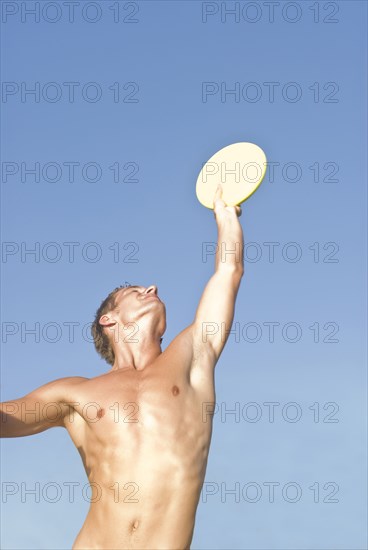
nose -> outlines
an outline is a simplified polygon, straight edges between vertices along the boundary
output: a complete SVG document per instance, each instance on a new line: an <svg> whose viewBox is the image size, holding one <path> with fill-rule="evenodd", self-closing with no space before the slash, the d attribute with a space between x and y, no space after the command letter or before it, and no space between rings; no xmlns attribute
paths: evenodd
<svg viewBox="0 0 368 550"><path fill-rule="evenodd" d="M147 288L145 292L147 294L152 293L156 295L157 295L157 293L158 289L156 285L151 285L148 287Z"/></svg>

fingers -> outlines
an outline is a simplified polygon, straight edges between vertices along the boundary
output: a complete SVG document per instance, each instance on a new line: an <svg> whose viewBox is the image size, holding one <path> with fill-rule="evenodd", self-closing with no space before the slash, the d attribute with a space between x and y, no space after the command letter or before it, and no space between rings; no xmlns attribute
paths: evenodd
<svg viewBox="0 0 368 550"><path fill-rule="evenodd" d="M221 184L218 184L213 201L213 207L215 208L216 204L216 200L217 201L222 199L222 194L223 190Z"/></svg>
<svg viewBox="0 0 368 550"><path fill-rule="evenodd" d="M241 206L238 205L234 206L227 206L223 198L222 199L223 190L222 185L218 183L213 201L213 209L215 214L216 214L216 210L220 208L221 210L225 207L227 210L231 210L235 209L235 213L239 218L242 214L242 210Z"/></svg>
<svg viewBox="0 0 368 550"><path fill-rule="evenodd" d="M223 189L222 190L222 185L220 184L219 183L216 189L215 196L214 200L216 200L222 197Z"/></svg>

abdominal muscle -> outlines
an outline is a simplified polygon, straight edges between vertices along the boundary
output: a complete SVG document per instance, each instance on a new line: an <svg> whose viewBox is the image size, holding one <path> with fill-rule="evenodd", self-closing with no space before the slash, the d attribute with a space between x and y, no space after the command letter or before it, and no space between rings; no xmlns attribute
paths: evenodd
<svg viewBox="0 0 368 550"><path fill-rule="evenodd" d="M205 430L203 423L199 423L200 429L191 429L182 418L182 427L186 435L179 430L174 437L165 438L165 429L154 435L147 431L143 438L130 436L124 443L115 441L101 445L95 439L88 453L90 464L91 505L85 522L72 549L151 549L188 549L192 540L196 510L205 474L211 430L208 424ZM119 448L125 451L119 452Z"/></svg>
<svg viewBox="0 0 368 550"><path fill-rule="evenodd" d="M91 481L92 496L90 508L84 524L74 544L73 549L141 549L160 550L189 549L193 534L196 509L203 481L199 479L188 479L184 474L180 480L168 470L165 475L157 475L153 478L150 474L136 481L127 481L134 476L122 476L123 482L99 483Z"/></svg>
<svg viewBox="0 0 368 550"><path fill-rule="evenodd" d="M200 393L187 382L185 372L173 369L166 371L163 365L145 373L118 373L87 384L84 397L79 390L79 401L95 401L101 405L101 418L96 422L86 422L77 414L74 422L67 425L70 434L82 457L92 490L91 505L85 522L73 546L73 550L99 549L180 550L189 549L193 534L196 510L205 475L212 430L212 419L203 418L203 403L214 400L213 383L209 381L209 389ZM111 414L118 400L125 414L116 418ZM124 408L125 404L136 404L133 416L131 408Z"/></svg>

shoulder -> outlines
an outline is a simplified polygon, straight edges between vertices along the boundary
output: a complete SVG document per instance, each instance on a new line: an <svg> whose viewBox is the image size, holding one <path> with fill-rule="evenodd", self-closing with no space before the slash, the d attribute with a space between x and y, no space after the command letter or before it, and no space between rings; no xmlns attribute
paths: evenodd
<svg viewBox="0 0 368 550"><path fill-rule="evenodd" d="M77 384L90 380L90 379L86 377L77 376L73 376L69 377L66 377L54 380L57 382L63 383L68 385L72 385Z"/></svg>
<svg viewBox="0 0 368 550"><path fill-rule="evenodd" d="M178 359L182 359L187 362L191 362L193 357L193 327L194 326L190 325L184 329L174 338L163 352L162 356L174 356Z"/></svg>
<svg viewBox="0 0 368 550"><path fill-rule="evenodd" d="M179 348L185 346L187 346L193 342L193 325L190 325L184 329L175 337L173 339L166 349L165 350L165 351L170 350L174 348Z"/></svg>
<svg viewBox="0 0 368 550"><path fill-rule="evenodd" d="M196 332L196 326L193 323L183 330L176 336L165 350L162 355L171 360L181 367L187 368L190 380L193 386L200 386L204 384L208 386L209 381L213 381L214 377L213 372L216 361L216 358L211 346L203 346Z"/></svg>
<svg viewBox="0 0 368 550"><path fill-rule="evenodd" d="M79 385L88 380L88 378L77 376L67 377L56 379L52 381L48 382L29 393L26 397L34 397L41 398L58 401L63 399L69 390Z"/></svg>
<svg viewBox="0 0 368 550"><path fill-rule="evenodd" d="M70 387L78 385L89 380L89 378L78 376L73 376L69 377L65 377L57 379L54 380L45 385L44 387L49 386L50 388L55 387L55 388L60 387Z"/></svg>

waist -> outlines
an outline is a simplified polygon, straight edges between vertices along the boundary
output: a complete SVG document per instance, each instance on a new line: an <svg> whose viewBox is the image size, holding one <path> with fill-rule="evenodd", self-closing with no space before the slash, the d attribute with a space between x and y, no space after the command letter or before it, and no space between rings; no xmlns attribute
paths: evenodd
<svg viewBox="0 0 368 550"><path fill-rule="evenodd" d="M92 502L84 525L73 549L104 549L108 548L123 549L144 549L161 548L184 549L189 548L194 528L195 514L200 492L188 487L178 491L173 486L170 491L166 485L163 489L157 486L154 494L146 487L132 487L130 493L127 487L120 494L120 487L115 485L113 498L103 500L102 495L100 499Z"/></svg>
<svg viewBox="0 0 368 550"><path fill-rule="evenodd" d="M123 475L107 476L91 475L89 481L91 489L90 504L96 508L104 506L121 510L122 508L127 512L142 506L148 514L154 510L171 507L177 503L190 500L192 496L197 499L202 488L204 477L200 472L174 472L167 468L166 472L148 471L138 473L131 470Z"/></svg>

